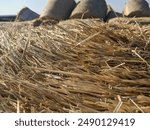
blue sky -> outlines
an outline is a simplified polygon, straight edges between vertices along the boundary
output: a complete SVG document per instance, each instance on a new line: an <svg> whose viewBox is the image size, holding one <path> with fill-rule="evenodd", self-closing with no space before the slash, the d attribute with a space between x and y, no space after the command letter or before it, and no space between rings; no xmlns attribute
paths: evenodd
<svg viewBox="0 0 150 130"><path fill-rule="evenodd" d="M21 8L26 6L38 13L40 13L41 12L43 8L46 4L48 0L0 0L0 15L16 14L17 14L17 13ZM115 10L119 12L122 12L123 7L126 1L127 0L106 0L107 3L111 5L114 9ZM147 0L149 3L150 5L150 0Z"/></svg>

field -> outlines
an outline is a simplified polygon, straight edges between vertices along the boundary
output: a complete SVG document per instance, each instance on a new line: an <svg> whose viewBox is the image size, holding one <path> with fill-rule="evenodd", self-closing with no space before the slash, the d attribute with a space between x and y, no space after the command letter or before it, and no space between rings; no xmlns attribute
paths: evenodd
<svg viewBox="0 0 150 130"><path fill-rule="evenodd" d="M14 22L4 23L0 23L0 103L0 112L36 112L68 112L138 112L150 112L150 26L141 26L138 24L116 24L104 23L97 19L88 19L84 20L72 20L62 21L57 24L53 25L48 24L37 27L33 27L30 22L24 22L20 23Z"/></svg>

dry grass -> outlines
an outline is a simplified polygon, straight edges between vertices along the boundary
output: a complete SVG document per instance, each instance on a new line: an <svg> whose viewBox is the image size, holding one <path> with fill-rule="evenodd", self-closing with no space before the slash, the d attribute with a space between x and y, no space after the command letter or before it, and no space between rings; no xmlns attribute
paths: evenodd
<svg viewBox="0 0 150 130"><path fill-rule="evenodd" d="M110 23L121 23L119 24L123 23L130 24L134 24L147 25L149 26L150 24L150 17L136 17L138 18L134 17L132 18L124 17L115 17L117 18L113 18L108 21Z"/></svg>
<svg viewBox="0 0 150 130"><path fill-rule="evenodd" d="M145 26L141 27L137 25L117 24L105 24L97 20L73 20L63 21L55 25L49 26L42 26L34 28L27 23L1 23L0 28L0 108L0 112L150 112L150 26Z"/></svg>

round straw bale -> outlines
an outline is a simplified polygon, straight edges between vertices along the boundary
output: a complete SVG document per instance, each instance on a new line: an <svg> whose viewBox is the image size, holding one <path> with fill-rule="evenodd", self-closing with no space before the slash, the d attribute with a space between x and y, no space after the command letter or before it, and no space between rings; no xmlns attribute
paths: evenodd
<svg viewBox="0 0 150 130"><path fill-rule="evenodd" d="M35 19L39 17L39 14L38 14L27 7L23 7L25 8L22 8L18 14L17 13L16 21L27 21Z"/></svg>
<svg viewBox="0 0 150 130"><path fill-rule="evenodd" d="M109 21L108 20L113 18L118 17L116 13L110 5L108 5L107 8L107 14L105 20L105 21Z"/></svg>
<svg viewBox="0 0 150 130"><path fill-rule="evenodd" d="M118 24L122 23L129 24L133 24L146 25L150 25L150 17L146 17L134 18L127 18L123 17L125 18L114 18L109 20L109 23L118 23Z"/></svg>
<svg viewBox="0 0 150 130"><path fill-rule="evenodd" d="M48 0L47 6L46 6L40 16L41 17L48 17L52 19L59 20L63 20L68 19L73 9L75 8L76 4L74 0Z"/></svg>
<svg viewBox="0 0 150 130"><path fill-rule="evenodd" d="M124 16L131 17L146 17L150 16L150 10L148 2L145 0L128 0L126 4L123 12Z"/></svg>
<svg viewBox="0 0 150 130"><path fill-rule="evenodd" d="M107 6L105 0L81 0L80 2L73 11L71 15L71 18L98 18L105 19L107 11Z"/></svg>
<svg viewBox="0 0 150 130"><path fill-rule="evenodd" d="M123 17L123 14L119 12L115 12L118 18L119 17Z"/></svg>
<svg viewBox="0 0 150 130"><path fill-rule="evenodd" d="M53 26L49 25L35 28L30 26L31 22L0 22L0 85L0 112L27 113L70 113L79 112L81 113L128 112L132 113L137 112L150 112L150 41L150 31L149 27L140 27L122 24L111 24L100 22L101 19L72 19L61 21Z"/></svg>

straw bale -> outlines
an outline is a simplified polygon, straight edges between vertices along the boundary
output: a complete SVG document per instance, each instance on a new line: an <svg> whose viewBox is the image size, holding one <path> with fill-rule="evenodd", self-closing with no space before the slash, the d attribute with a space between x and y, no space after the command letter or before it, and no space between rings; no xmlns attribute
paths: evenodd
<svg viewBox="0 0 150 130"><path fill-rule="evenodd" d="M107 5L105 1L106 0L81 0L77 5L75 9L73 10L71 15L70 18L76 18L80 19L85 18L99 18L104 20L106 16L107 10Z"/></svg>
<svg viewBox="0 0 150 130"><path fill-rule="evenodd" d="M105 21L109 21L107 20L117 17L117 15L113 9L110 5L107 5L107 14L105 20Z"/></svg>
<svg viewBox="0 0 150 130"><path fill-rule="evenodd" d="M115 12L113 8L109 5L107 5L107 14L105 18L105 21L108 21L113 18L119 17L123 17L121 13Z"/></svg>
<svg viewBox="0 0 150 130"><path fill-rule="evenodd" d="M132 18L128 18L125 17L121 18L113 18L108 21L110 23L118 23L122 24L120 23L128 24L132 24L145 25L147 26L150 25L150 17L146 17Z"/></svg>
<svg viewBox="0 0 150 130"><path fill-rule="evenodd" d="M43 10L40 16L40 18L44 17L48 17L54 20L63 20L68 19L73 9L75 8L76 4L74 0L48 0L48 2L46 6Z"/></svg>
<svg viewBox="0 0 150 130"><path fill-rule="evenodd" d="M129 17L150 17L150 10L148 2L145 0L128 0L123 11L123 15Z"/></svg>
<svg viewBox="0 0 150 130"><path fill-rule="evenodd" d="M145 26L122 24L114 24L104 23L96 19L87 19L83 20L69 20L60 22L53 25L45 25L34 28L30 22L16 23L1 23L0 26L0 83L0 112L63 112L150 112L150 49L150 31L149 26Z"/></svg>
<svg viewBox="0 0 150 130"><path fill-rule="evenodd" d="M16 20L17 21L27 21L35 19L39 17L39 14L38 14L27 7L25 7L21 9L17 15Z"/></svg>

